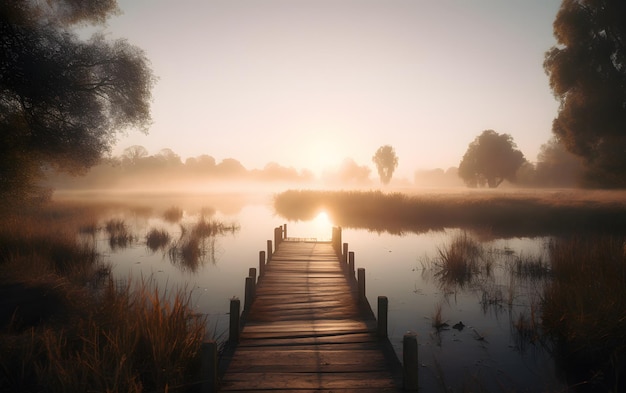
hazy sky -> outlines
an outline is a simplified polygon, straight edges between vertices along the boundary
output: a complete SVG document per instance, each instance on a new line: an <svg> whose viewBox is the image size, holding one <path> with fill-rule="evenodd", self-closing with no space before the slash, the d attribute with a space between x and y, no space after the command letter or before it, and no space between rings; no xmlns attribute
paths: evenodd
<svg viewBox="0 0 626 393"><path fill-rule="evenodd" d="M319 174L324 168L337 166L346 156L374 168L371 158L380 145L391 144L400 158L396 175L411 178L416 169L457 166L471 141L486 128L511 135L528 160L535 162L539 147L551 137L551 123L559 106L550 91L542 65L544 54L554 43L552 24L561 0L201 0L118 0L123 14L110 19L106 30L111 38L123 37L145 50L159 79L153 93L153 123L147 136L133 131L120 139L114 154L133 144L143 145L153 154L168 146L184 159L206 153L218 159L236 158L248 169L262 168L271 161L298 169L309 168Z"/></svg>

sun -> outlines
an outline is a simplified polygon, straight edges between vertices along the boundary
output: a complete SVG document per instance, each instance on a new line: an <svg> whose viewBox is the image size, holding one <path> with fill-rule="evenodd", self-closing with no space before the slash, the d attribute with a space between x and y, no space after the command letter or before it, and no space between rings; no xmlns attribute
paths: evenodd
<svg viewBox="0 0 626 393"><path fill-rule="evenodd" d="M320 211L317 215L313 220L314 223L317 228L320 229L324 230L329 228L333 226L333 224L326 211Z"/></svg>

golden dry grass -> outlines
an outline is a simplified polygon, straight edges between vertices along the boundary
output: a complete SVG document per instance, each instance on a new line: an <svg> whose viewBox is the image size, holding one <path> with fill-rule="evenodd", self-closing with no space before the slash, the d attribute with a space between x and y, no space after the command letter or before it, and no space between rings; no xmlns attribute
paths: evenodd
<svg viewBox="0 0 626 393"><path fill-rule="evenodd" d="M59 204L23 211L18 215L5 215L0 226L0 292L4 301L0 305L0 385L2 391L38 391L59 392L78 391L127 392L184 390L198 380L195 372L198 351L206 333L206 320L192 311L189 291L184 288L177 289L159 288L151 280L131 281L121 286L111 279L108 266L102 264L94 244L89 238L97 229L94 211L79 205Z"/></svg>
<svg viewBox="0 0 626 393"><path fill-rule="evenodd" d="M583 232L626 233L626 191L552 191L504 190L451 192L406 193L374 191L334 191L290 190L274 196L274 205L278 214L290 220L306 220L314 218L320 210L324 210L336 225L351 228L359 228L396 234L411 232L419 233L447 228L459 228L501 237L536 236Z"/></svg>

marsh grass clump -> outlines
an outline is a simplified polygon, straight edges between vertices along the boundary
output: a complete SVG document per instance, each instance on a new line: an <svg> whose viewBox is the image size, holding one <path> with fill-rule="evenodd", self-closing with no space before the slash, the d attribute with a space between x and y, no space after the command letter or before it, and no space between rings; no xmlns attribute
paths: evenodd
<svg viewBox="0 0 626 393"><path fill-rule="evenodd" d="M159 288L149 279L132 285L117 286L110 275L110 266L103 264L94 246L80 243L81 227L93 221L93 216L84 210L64 205L51 205L1 218L0 233L0 342L0 391L44 391L49 392L94 391L110 392L173 391L180 387L186 389L196 381L197 352L205 335L205 318L194 314L190 300L191 292L183 288L174 292Z"/></svg>
<svg viewBox="0 0 626 393"><path fill-rule="evenodd" d="M385 193L381 191L343 191L289 190L275 195L274 204L277 213L290 220L312 220L321 208L334 218L336 224L348 228L361 228L373 231L400 234L410 232L420 233L448 228L459 228L475 231L489 230L493 236L516 237L588 232L615 233L626 234L626 205L622 192L592 192L534 191L496 192L475 190L461 193L452 192L409 194L395 192Z"/></svg>
<svg viewBox="0 0 626 393"><path fill-rule="evenodd" d="M18 334L3 334L0 339L3 356L0 362L4 372L1 377L3 386L22 391L34 391L44 387L51 392L84 391L167 391L194 381L198 358L198 350L206 332L205 320L192 312L189 292L181 290L170 293L166 290L162 291L151 281L143 281L136 285L118 286L110 279L98 299L92 298L88 307L76 316L72 324L45 324Z"/></svg>
<svg viewBox="0 0 626 393"><path fill-rule="evenodd" d="M445 329L449 327L449 324L445 321L443 319L442 309L442 305L443 304L439 303L435 306L435 309L431 317L431 325L438 331L444 330Z"/></svg>
<svg viewBox="0 0 626 393"><path fill-rule="evenodd" d="M167 221L172 223L176 223L180 221L182 219L183 215L183 210L177 206L173 206L169 208L163 213L163 218Z"/></svg>
<svg viewBox="0 0 626 393"><path fill-rule="evenodd" d="M435 263L436 269L438 269L437 275L445 285L453 284L457 284L462 286L470 282L475 274L479 273L481 267L480 263L484 254L483 248L481 244L469 236L465 231L454 236L450 244L445 247L437 249L438 257Z"/></svg>
<svg viewBox="0 0 626 393"><path fill-rule="evenodd" d="M99 260L94 243L82 243L77 241L77 235L84 222L76 217L64 217L57 221L43 213L37 217L33 211L27 214L20 217L4 218L0 227L0 265L10 265L15 267L10 273L15 274L25 271L36 273L50 272L63 275L74 281L82 281L87 280L93 267ZM24 270L19 266L23 264Z"/></svg>
<svg viewBox="0 0 626 393"><path fill-rule="evenodd" d="M520 255L511 266L511 273L515 276L519 278L531 280L542 280L550 277L551 273L549 262L540 256L522 256Z"/></svg>
<svg viewBox="0 0 626 393"><path fill-rule="evenodd" d="M165 229L160 229L152 228L146 235L146 244L149 249L153 251L156 251L160 249L164 249L169 243L171 239L170 235Z"/></svg>
<svg viewBox="0 0 626 393"><path fill-rule="evenodd" d="M216 263L215 249L217 236L236 233L240 228L237 224L226 224L222 222L214 220L207 221L203 216L197 222L189 226L181 225L181 235L174 245L168 250L168 254L171 261L187 270L194 272L203 264L208 255L212 263Z"/></svg>
<svg viewBox="0 0 626 393"><path fill-rule="evenodd" d="M549 247L553 279L546 284L541 302L542 308L542 328L555 344L556 353L574 373L580 375L576 370L582 366L590 375L600 373L605 376L606 388L615 389L617 384L622 384L616 391L624 388L623 376L626 369L626 259L624 253L624 238L617 236L589 236L557 239Z"/></svg>
<svg viewBox="0 0 626 393"><path fill-rule="evenodd" d="M129 246L135 241L135 237L130 231L124 220L120 219L109 219L105 224L105 229L109 237L109 243L110 247L114 250L118 248L124 248Z"/></svg>

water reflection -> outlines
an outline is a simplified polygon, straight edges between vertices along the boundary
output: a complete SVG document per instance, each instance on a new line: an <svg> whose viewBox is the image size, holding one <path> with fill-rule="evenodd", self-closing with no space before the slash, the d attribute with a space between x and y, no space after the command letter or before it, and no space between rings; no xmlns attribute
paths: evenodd
<svg viewBox="0 0 626 393"><path fill-rule="evenodd" d="M420 387L425 391L480 385L483 391L501 391L503 386L525 391L573 389L581 392L591 386L615 388L617 375L624 375L625 285L626 275L618 263L625 265L622 236L606 244L596 237L584 247L599 244L576 275L566 261L580 261L585 252L552 236L498 237L495 232L444 228L419 232L404 231L402 236L394 235L398 228L392 223L390 227L376 226L376 232L359 227L344 228L343 238L355 252L355 264L367 270L367 295L370 301L383 294L390 299L389 336L400 357L402 336L408 330L417 331L420 342ZM118 210L111 210L101 218L102 222L121 217L131 233L146 234L145 247L133 242L126 248L110 246L108 234L104 244L118 276L140 272L163 281L188 283L198 291L193 296L198 312L209 315L209 320L218 334L226 329L228 299L235 295L243 299L243 284L249 268L257 265L259 250L263 250L273 227L288 222L289 236L325 239L330 237L332 224L337 218L331 210L313 210L307 220L277 218L270 204L265 202L243 206L233 214L226 214L217 206L207 209L205 203L197 202L193 211L181 202L169 200L147 214L148 209L128 211L126 217ZM183 214L174 222L166 220L162 212L177 205ZM153 230L168 234L170 240L149 244L148 235ZM557 248L561 251L563 265L555 265ZM365 222L368 217L364 214L353 222ZM576 316L585 313L586 325Z"/></svg>
<svg viewBox="0 0 626 393"><path fill-rule="evenodd" d="M123 219L114 218L108 220L105 225L105 229L108 235L108 239L109 245L112 250L129 247L136 239L126 224Z"/></svg>
<svg viewBox="0 0 626 393"><path fill-rule="evenodd" d="M239 229L238 225L234 224L227 225L218 221L206 221L202 216L199 221L190 225L181 225L180 237L177 241L168 251L168 255L172 263L184 269L194 272L207 261L212 264L217 264L217 258L216 237L228 233L235 234Z"/></svg>

